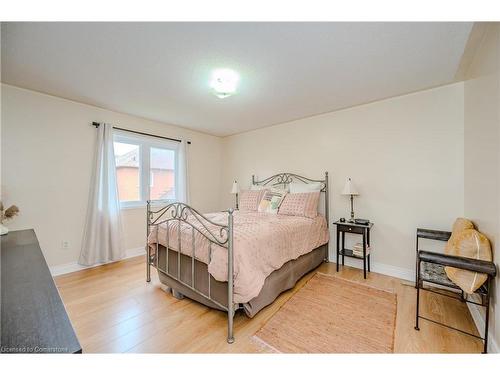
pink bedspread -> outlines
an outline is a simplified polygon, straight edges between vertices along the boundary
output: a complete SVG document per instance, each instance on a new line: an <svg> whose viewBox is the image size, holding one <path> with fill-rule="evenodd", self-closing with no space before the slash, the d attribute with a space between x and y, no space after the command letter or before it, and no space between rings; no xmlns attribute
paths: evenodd
<svg viewBox="0 0 500 375"><path fill-rule="evenodd" d="M328 242L329 236L325 218L320 215L313 219L303 217L254 212L246 212L234 211L234 303L246 303L259 294L267 277L274 271L290 260L297 258ZM202 235L195 231L195 258L207 264L209 273L218 281L227 281L227 249L218 245L212 244L211 259L208 259L209 241ZM191 226L181 222L181 253L192 256L193 248ZM153 227L149 237L149 242L153 249L156 242L166 247L167 236L166 224L161 224L157 233L156 226ZM171 249L178 251L178 225L177 221L170 221L168 228L168 242ZM227 213L219 212L204 215L216 223L227 225ZM195 220L187 219L200 228Z"/></svg>

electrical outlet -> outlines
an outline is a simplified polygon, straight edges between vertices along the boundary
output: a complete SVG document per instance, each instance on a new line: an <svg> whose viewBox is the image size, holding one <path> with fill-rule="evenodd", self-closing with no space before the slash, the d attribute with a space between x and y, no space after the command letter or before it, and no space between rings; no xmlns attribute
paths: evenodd
<svg viewBox="0 0 500 375"><path fill-rule="evenodd" d="M69 241L63 240L61 243L61 248L67 250L65 249L69 249Z"/></svg>

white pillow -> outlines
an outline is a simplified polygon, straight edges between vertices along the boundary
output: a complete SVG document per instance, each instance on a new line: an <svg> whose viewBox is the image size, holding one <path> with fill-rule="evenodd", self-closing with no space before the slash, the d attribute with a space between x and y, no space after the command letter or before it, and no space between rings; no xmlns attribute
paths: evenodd
<svg viewBox="0 0 500 375"><path fill-rule="evenodd" d="M304 193L321 191L322 186L322 182L306 183L293 183L293 182L289 184L289 192L292 193Z"/></svg>
<svg viewBox="0 0 500 375"><path fill-rule="evenodd" d="M283 187L283 184L278 184L276 185L251 185L250 190L269 190L274 189L281 190L287 192L289 192L289 189L287 185L284 189Z"/></svg>
<svg viewBox="0 0 500 375"><path fill-rule="evenodd" d="M251 184L250 190L257 191L269 189L271 187L261 185L257 185L253 184L252 186Z"/></svg>

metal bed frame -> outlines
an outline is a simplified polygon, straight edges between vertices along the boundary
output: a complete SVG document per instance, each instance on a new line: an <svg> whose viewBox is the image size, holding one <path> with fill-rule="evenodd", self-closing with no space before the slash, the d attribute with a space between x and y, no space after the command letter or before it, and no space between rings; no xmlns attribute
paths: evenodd
<svg viewBox="0 0 500 375"><path fill-rule="evenodd" d="M153 209L148 199L147 203L146 270L147 282L151 282L151 266L173 279L196 294L211 302L220 309L228 313L227 342L234 343L233 324L234 312L241 307L233 302L234 264L233 234L234 210L230 209L222 212L227 212L227 225L214 222L189 205L179 202L171 203L157 209ZM196 255L195 236L196 232L208 240L209 246L208 263L210 262L213 244L226 248L228 255L227 306L214 299L211 294L210 273L208 273L208 293L202 292L195 283L195 269ZM321 192L325 194L325 215L328 227L329 223L328 182L328 172L325 172L325 177L321 181L290 173L280 173L259 181L252 175L252 185L286 188L291 182L300 182L305 184L320 183ZM186 229L186 225L191 228L191 284L181 280L181 254L186 255L181 252L181 223ZM177 271L175 275L169 271L169 224L176 221L178 227L177 260ZM162 268L158 261L159 256L158 225L167 224L166 237L166 268ZM148 239L153 227L156 227L156 241L154 245L156 251L152 254ZM325 262L328 262L328 243L325 252Z"/></svg>

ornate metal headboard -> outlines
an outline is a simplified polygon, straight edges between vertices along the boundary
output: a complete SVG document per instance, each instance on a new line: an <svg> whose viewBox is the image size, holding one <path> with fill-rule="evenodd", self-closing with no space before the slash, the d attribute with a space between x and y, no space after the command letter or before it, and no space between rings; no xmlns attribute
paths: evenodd
<svg viewBox="0 0 500 375"><path fill-rule="evenodd" d="M324 195L325 209L325 216L328 226L329 224L329 207L328 176L328 172L325 172L324 179L312 179L302 176L296 174L290 173L284 172L286 173L279 173L259 181L252 174L252 184L257 185L275 187L281 187L286 189L290 183L294 182L298 182L306 184L316 183L320 183L321 191Z"/></svg>

